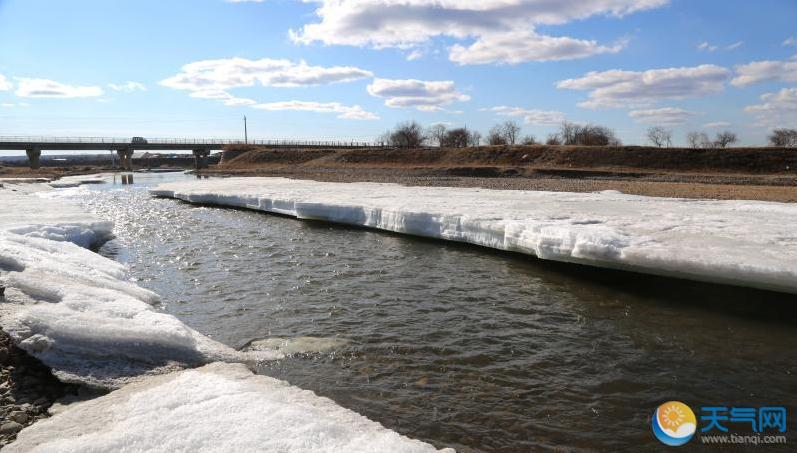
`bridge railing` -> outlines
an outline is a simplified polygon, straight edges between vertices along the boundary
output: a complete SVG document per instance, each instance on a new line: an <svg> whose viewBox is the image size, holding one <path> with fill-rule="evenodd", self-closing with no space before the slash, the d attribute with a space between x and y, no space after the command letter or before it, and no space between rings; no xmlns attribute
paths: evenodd
<svg viewBox="0 0 797 453"><path fill-rule="evenodd" d="M0 142L13 143L42 143L87 144L132 145L140 144L155 145L229 145L246 144L262 146L299 147L341 147L364 148L382 147L383 143L348 140L307 140L285 139L254 139L246 141L238 139L192 138L146 138L146 143L134 143L130 137L69 137L47 136L0 136Z"/></svg>

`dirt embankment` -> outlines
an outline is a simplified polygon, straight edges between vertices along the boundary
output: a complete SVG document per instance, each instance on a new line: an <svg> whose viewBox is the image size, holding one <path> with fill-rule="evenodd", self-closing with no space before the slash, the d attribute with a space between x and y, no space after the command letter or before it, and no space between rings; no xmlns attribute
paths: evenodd
<svg viewBox="0 0 797 453"><path fill-rule="evenodd" d="M797 175L797 150L773 148L689 149L688 148L614 147L538 146L484 147L457 149L408 149L326 150L280 150L255 148L219 165L219 170L239 170L293 166L308 168L330 168L353 167L378 168L422 168L449 169L458 176L467 173L468 169L492 168L509 172L508 176L514 176L532 170L564 175L576 171L588 171L585 175L604 172L735 174L764 175ZM495 176L503 176L500 171Z"/></svg>
<svg viewBox="0 0 797 453"><path fill-rule="evenodd" d="M203 172L208 174L246 176L277 176L335 182L389 182L407 185L475 187L498 189L587 192L606 190L617 190L625 193L654 196L725 199L748 199L789 202L797 202L797 150L773 148L696 149L636 147L588 147L542 146L486 147L460 149L279 150L250 147L227 153L221 164Z"/></svg>

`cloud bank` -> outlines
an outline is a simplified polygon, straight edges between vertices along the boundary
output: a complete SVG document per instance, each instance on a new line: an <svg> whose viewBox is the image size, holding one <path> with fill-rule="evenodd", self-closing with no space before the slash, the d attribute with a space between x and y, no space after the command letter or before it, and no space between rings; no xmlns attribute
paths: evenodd
<svg viewBox="0 0 797 453"><path fill-rule="evenodd" d="M556 88L589 91L589 99L578 105L587 108L615 108L636 107L650 105L663 100L673 100L700 97L722 91L729 76L729 71L725 68L713 65L702 65L694 67L688 67L657 69L640 72L635 71L613 70L598 72L591 72L582 77L559 81Z"/></svg>
<svg viewBox="0 0 797 453"><path fill-rule="evenodd" d="M368 93L375 97L385 99L385 105L394 108L413 108L423 111L439 111L452 103L468 101L471 97L458 92L453 81L425 81L412 79L398 80L377 78L367 87Z"/></svg>
<svg viewBox="0 0 797 453"><path fill-rule="evenodd" d="M29 98L75 98L96 97L101 96L105 93L99 86L78 86L70 85L46 79L36 78L16 78L17 86L15 93L18 97Z"/></svg>
<svg viewBox="0 0 797 453"><path fill-rule="evenodd" d="M445 37L460 41L476 40L471 43L458 42L450 48L450 59L461 64L505 63L512 64L530 61L545 61L581 58L602 53L619 51L623 44L603 45L591 40L548 36L537 33L536 27L558 25L595 16L607 16L620 17L666 5L670 0L561 0L557 1L525 0L305 0L319 5L315 12L319 21L289 32L293 41L304 44L318 42L329 45L344 45L379 48L393 47L406 48L417 46L438 37Z"/></svg>

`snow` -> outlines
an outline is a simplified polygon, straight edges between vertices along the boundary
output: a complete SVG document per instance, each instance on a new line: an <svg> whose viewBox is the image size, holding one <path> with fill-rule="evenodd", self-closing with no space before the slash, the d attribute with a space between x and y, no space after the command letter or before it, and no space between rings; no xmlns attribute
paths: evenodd
<svg viewBox="0 0 797 453"><path fill-rule="evenodd" d="M103 388L116 388L144 375L161 373L217 361L254 362L276 358L278 354L265 350L242 353L216 342L190 328L174 317L156 310L159 299L157 295L126 281L126 270L123 265L94 253L84 247L98 244L112 235L112 223L103 221L67 202L31 196L29 187L22 191L0 190L0 255L0 277L6 287L5 303L0 304L0 324L19 346L51 367L58 379Z"/></svg>
<svg viewBox="0 0 797 453"><path fill-rule="evenodd" d="M112 237L113 223L90 215L76 205L60 201L40 199L29 194L52 189L45 184L22 184L18 185L8 185L0 191L0 230L30 237L37 237L60 241L72 242L83 247L92 247L103 243Z"/></svg>
<svg viewBox="0 0 797 453"><path fill-rule="evenodd" d="M279 178L219 178L164 184L151 190L152 194L191 202L245 208L311 219L361 226L420 236L463 242L536 256L541 259L568 262L696 280L797 293L797 234L793 227L797 222L797 205L772 202L699 200L634 196L617 192L583 193L490 190L474 188L413 187L374 183L331 183Z"/></svg>
<svg viewBox="0 0 797 453"><path fill-rule="evenodd" d="M112 177L113 173L97 173L99 174L87 175L76 175L63 177L49 183L50 186L54 188L64 188L77 187L84 184L103 184L108 182L108 178Z"/></svg>
<svg viewBox="0 0 797 453"><path fill-rule="evenodd" d="M273 378L254 375L241 365L217 363L200 368L146 379L91 401L74 404L50 418L38 422L20 433L15 443L5 448L9 452L49 451L70 452L141 451L164 452L215 452L219 451L250 452L263 451L293 453L298 452L388 452L401 453L438 451L430 445L404 437L326 399Z"/></svg>

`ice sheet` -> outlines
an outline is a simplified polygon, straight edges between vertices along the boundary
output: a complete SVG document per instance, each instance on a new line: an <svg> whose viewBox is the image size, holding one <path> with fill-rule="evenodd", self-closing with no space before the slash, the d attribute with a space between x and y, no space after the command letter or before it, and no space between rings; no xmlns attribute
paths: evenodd
<svg viewBox="0 0 797 453"><path fill-rule="evenodd" d="M106 388L116 388L143 375L161 373L221 360L246 362L272 359L279 355L268 351L241 353L201 335L175 318L152 307L160 301L156 294L127 282L124 265L84 249L111 235L112 224L98 219L65 201L38 197L0 188L0 269L0 278L7 289L0 310L0 324L19 346L48 365L61 380Z"/></svg>
<svg viewBox="0 0 797 453"><path fill-rule="evenodd" d="M76 403L50 418L39 422L21 432L16 442L5 448L9 452L57 451L62 452L146 451L157 452L314 452L345 453L368 452L414 453L437 451L433 446L406 438L328 400L269 377L254 375L241 365L216 363L198 369L149 378L88 402Z"/></svg>
<svg viewBox="0 0 797 453"><path fill-rule="evenodd" d="M113 223L98 218L86 212L78 206L71 203L59 200L42 199L31 195L32 193L52 189L44 184L22 184L18 185L7 185L0 190L0 230L19 234L30 237L39 237L59 241L68 241L84 247L92 247L100 244L112 237Z"/></svg>
<svg viewBox="0 0 797 453"><path fill-rule="evenodd" d="M504 191L468 188L409 187L392 184L364 183L330 183L279 178L221 178L164 184L150 191L153 195L177 198L190 202L246 208L294 216L301 219L314 219L386 230L395 232L462 242L533 255L542 259L568 262L697 280L797 293L797 204L745 201L724 201L662 198L628 195L617 192L581 193L523 191Z"/></svg>

